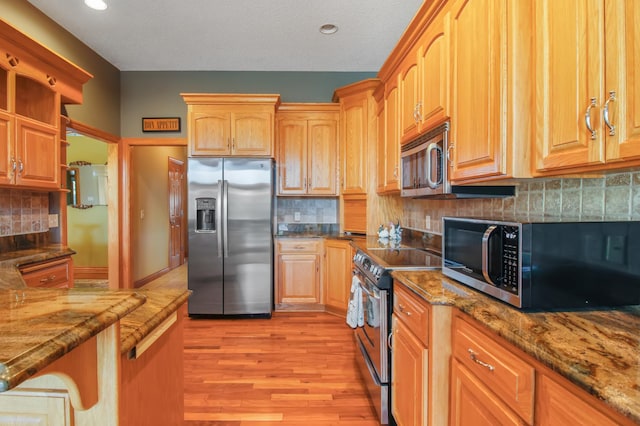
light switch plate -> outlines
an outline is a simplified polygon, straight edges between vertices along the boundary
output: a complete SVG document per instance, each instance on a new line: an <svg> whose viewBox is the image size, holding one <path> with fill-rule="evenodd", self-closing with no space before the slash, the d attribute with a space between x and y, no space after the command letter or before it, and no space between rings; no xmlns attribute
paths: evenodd
<svg viewBox="0 0 640 426"><path fill-rule="evenodd" d="M59 215L57 214L49 214L48 217L48 224L49 228L54 228L59 226Z"/></svg>
<svg viewBox="0 0 640 426"><path fill-rule="evenodd" d="M301 219L301 213L299 212L294 212L294 221L299 222Z"/></svg>

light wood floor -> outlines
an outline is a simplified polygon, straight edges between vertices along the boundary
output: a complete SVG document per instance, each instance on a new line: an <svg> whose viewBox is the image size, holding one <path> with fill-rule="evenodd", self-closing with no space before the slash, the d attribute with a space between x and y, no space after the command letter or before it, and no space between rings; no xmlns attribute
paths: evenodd
<svg viewBox="0 0 640 426"><path fill-rule="evenodd" d="M184 336L185 404L185 425L306 425L355 425L370 426L379 425L354 363L355 351L351 330L345 323L344 318L322 313L274 313L271 319L186 319ZM146 285L145 289L167 287L186 288L186 264Z"/></svg>

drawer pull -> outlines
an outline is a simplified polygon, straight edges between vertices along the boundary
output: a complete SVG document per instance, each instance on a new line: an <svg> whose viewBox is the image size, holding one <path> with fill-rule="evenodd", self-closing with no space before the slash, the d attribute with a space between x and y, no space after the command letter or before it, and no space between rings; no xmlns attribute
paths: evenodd
<svg viewBox="0 0 640 426"><path fill-rule="evenodd" d="M404 310L406 309L403 305L399 303L398 305L399 309L399 311L403 313L407 316L411 316L411 313L412 312Z"/></svg>
<svg viewBox="0 0 640 426"><path fill-rule="evenodd" d="M56 276L55 274L54 274L47 277L40 279L40 283L45 283L50 282L55 280Z"/></svg>
<svg viewBox="0 0 640 426"><path fill-rule="evenodd" d="M495 369L495 367L477 358L477 353L475 353L470 347L468 350L471 360L480 365L486 368L490 371L493 372Z"/></svg>

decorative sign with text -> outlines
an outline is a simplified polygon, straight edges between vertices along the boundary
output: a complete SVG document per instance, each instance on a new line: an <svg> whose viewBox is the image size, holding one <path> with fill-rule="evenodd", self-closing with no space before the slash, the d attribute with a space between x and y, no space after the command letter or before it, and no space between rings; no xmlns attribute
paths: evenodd
<svg viewBox="0 0 640 426"><path fill-rule="evenodd" d="M160 118L142 118L142 128L143 132L180 132L181 129L180 124L180 117L164 117Z"/></svg>

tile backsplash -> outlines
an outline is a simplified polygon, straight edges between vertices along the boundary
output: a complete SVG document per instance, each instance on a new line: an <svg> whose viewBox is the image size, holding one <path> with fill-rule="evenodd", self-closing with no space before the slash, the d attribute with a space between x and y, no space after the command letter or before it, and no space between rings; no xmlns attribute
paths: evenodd
<svg viewBox="0 0 640 426"><path fill-rule="evenodd" d="M516 189L516 196L499 199L433 200L424 200L402 199L402 223L407 227L441 233L441 217L446 216L476 216L497 219L507 219L517 216L531 219L552 218L580 221L603 220L640 220L640 170L622 173L610 174L597 178L566 178L534 179L520 182ZM431 228L427 229L426 216L430 216Z"/></svg>
<svg viewBox="0 0 640 426"><path fill-rule="evenodd" d="M318 224L338 224L338 198L301 198L278 197L276 200L277 223L295 223Z"/></svg>
<svg viewBox="0 0 640 426"><path fill-rule="evenodd" d="M44 232L48 231L49 198L47 193L27 191L15 189L0 189L0 236L9 236Z"/></svg>

